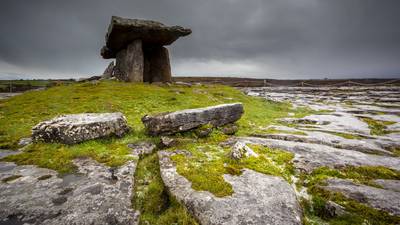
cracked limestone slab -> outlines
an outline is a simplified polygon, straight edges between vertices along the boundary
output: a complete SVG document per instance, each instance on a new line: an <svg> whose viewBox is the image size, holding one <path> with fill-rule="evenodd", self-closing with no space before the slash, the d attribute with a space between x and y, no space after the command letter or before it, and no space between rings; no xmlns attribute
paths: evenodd
<svg viewBox="0 0 400 225"><path fill-rule="evenodd" d="M344 149L340 149L324 145L318 144L304 143L271 139L252 137L238 137L236 138L232 138L225 144L231 145L239 141L250 144L258 144L272 148L276 148L288 151L294 153L295 157L293 161L296 168L309 172L321 166L327 166L333 168L341 168L347 166L382 166L397 170L400 170L400 158L367 154L356 151Z"/></svg>
<svg viewBox="0 0 400 225"><path fill-rule="evenodd" d="M300 130L292 128L286 128L282 126L271 126L269 127L278 130L278 133L268 134L258 134L253 136L265 138L281 140L298 142L311 143L325 145L337 148L344 149L350 149L356 151L373 154L392 155L392 152L386 150L382 148L378 145L367 140L348 139L335 135L327 133L314 131L310 131ZM293 132L302 132L307 135L290 134L284 133L279 133L279 130Z"/></svg>
<svg viewBox="0 0 400 225"><path fill-rule="evenodd" d="M160 151L158 152L161 174L163 180L170 193L179 201L184 204L189 211L195 216L202 225L226 225L231 224L240 225L283 224L287 225L294 224L301 224L302 213L294 191L292 188L284 179L259 173L254 171L245 169L241 176L224 175L224 179L233 186L234 193L230 196L219 198L206 191L196 191L191 188L191 183L185 178L178 173L174 164L170 158L175 152Z"/></svg>
<svg viewBox="0 0 400 225"><path fill-rule="evenodd" d="M84 225L94 224L105 225L109 224L122 225L134 225L138 224L139 213L132 208L131 201L131 197L133 185L133 177L136 166L136 161L131 161L120 167L110 171L110 168L90 159L77 159L73 161L78 168L79 174L70 174L60 178L57 172L49 169L40 168L30 165L18 166L13 163L4 162L0 162L0 179L4 181L0 183L0 205L5 206L0 208L0 223L6 223L12 221L23 224L25 223L35 225L43 224L54 225L65 225L69 224Z"/></svg>

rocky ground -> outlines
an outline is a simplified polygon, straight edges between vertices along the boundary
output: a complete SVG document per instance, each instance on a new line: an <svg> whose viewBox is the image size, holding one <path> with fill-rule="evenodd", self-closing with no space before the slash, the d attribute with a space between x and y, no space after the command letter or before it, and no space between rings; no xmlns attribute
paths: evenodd
<svg viewBox="0 0 400 225"><path fill-rule="evenodd" d="M359 179L361 175L353 171L358 176L347 176L339 173L329 178L318 184L324 190L334 193L338 193L347 198L372 208L386 212L391 215L399 216L400 199L398 170L400 172L400 87L361 87L321 88L307 87L291 88L280 87L276 88L248 88L243 91L249 95L262 97L272 101L291 101L295 107L309 107L317 113L300 118L283 118L278 125L266 127L264 132L258 132L252 137L237 138L245 143L258 144L270 147L282 149L294 153L295 157L293 161L296 168L309 174L321 167L329 167L340 171L349 168L357 168L372 169L368 173L373 177L372 172L378 168L390 169L396 171L397 175L389 179L375 179L367 185ZM399 223L398 216L395 223Z"/></svg>
<svg viewBox="0 0 400 225"><path fill-rule="evenodd" d="M281 119L272 125L255 129L254 134L246 137L232 137L210 150L203 146L199 153L200 146L189 151L181 150L159 152L161 176L170 193L185 205L201 224L371 224L400 224L399 210L400 206L400 160L399 156L400 136L400 87L376 87L372 88L354 87L341 88L248 88L243 90L246 94L264 98L273 101L290 101L298 109L312 109L306 117L298 117L290 114L288 118ZM210 173L203 179L211 179L214 171L206 169L209 161L215 168L220 158L225 158L227 153L224 148L232 149L229 155L244 164L237 175L224 174L222 179L232 187L232 193L225 196L212 187L205 187L198 183L200 178L189 174L197 172L196 167L202 168ZM294 159L280 165L279 156L275 152L264 154L272 149L278 149L292 154ZM229 168L238 165L224 159L223 167L229 169L227 173L232 173ZM289 177L285 176L284 164L293 166L293 171L288 171ZM255 166L250 159L258 158ZM273 171L275 165L281 173ZM262 145L266 150L257 150ZM206 157L198 156L205 152ZM188 160L181 161L182 156ZM221 154L214 153L221 150Z"/></svg>
<svg viewBox="0 0 400 225"><path fill-rule="evenodd" d="M76 159L74 162L78 169L77 173L60 176L57 172L51 170L29 165L23 166L18 166L13 163L5 162L0 162L0 177L1 181L0 190L1 196L0 205L4 206L0 212L1 224L115 224L138 224L139 213L132 208L130 199L131 199L133 184L133 177L136 166L136 161L131 161L125 165L116 169L110 168L98 163L91 159Z"/></svg>
<svg viewBox="0 0 400 225"><path fill-rule="evenodd" d="M145 211L153 200L159 211L178 201L199 224L283 224L400 224L400 87L287 88L274 88L247 88L242 90L245 94L273 101L290 101L296 109L285 118L280 118L271 124L252 126L252 133L242 134L243 124L238 123L239 131L225 132L226 127L216 128L202 127L195 131L133 142L123 144L130 148L132 159L117 167L108 167L89 158L74 158L73 163L77 169L77 173L62 176L55 171L31 165L19 165L9 162L0 162L0 205L5 206L0 211L0 224L150 224ZM159 202L146 196L154 197L155 191L168 196L170 201L159 206ZM0 150L0 158L20 152ZM187 219L176 224L197 224L191 219ZM151 169L158 171L160 178L151 173ZM29 140L23 140L23 145L30 144ZM198 135L207 130L204 138ZM24 147L19 151L26 152L29 148ZM158 178L161 185L153 185ZM135 175L136 166L141 173ZM263 116L262 112L254 116Z"/></svg>

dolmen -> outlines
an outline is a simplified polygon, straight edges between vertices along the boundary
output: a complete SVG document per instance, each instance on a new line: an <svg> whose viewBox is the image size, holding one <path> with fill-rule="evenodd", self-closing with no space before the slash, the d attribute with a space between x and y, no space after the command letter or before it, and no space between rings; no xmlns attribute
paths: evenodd
<svg viewBox="0 0 400 225"><path fill-rule="evenodd" d="M170 135L175 133L182 132L194 129L209 124L215 127L223 126L229 124L233 123L241 118L241 117L244 112L243 105L240 103L234 103L230 104L225 104L203 108L191 109L177 111L170 113L162 113L157 115L151 116L147 115L142 118L142 121L146 129L148 134L153 136L164 135Z"/></svg>
<svg viewBox="0 0 400 225"><path fill-rule="evenodd" d="M167 26L159 22L149 20L129 19L113 16L106 35L106 44L101 50L101 54L104 59L110 59L115 58L116 62L113 73L113 76L122 81L131 82L171 82L171 70L168 49L164 47L171 44L180 37L189 35L193 31L179 26Z"/></svg>
<svg viewBox="0 0 400 225"><path fill-rule="evenodd" d="M36 125L32 130L32 140L35 142L41 141L46 142L55 142L67 144L74 144L89 140L106 137L114 136L121 137L130 130L125 117L122 113L84 113L82 114L73 114L60 116L47 121L44 121Z"/></svg>

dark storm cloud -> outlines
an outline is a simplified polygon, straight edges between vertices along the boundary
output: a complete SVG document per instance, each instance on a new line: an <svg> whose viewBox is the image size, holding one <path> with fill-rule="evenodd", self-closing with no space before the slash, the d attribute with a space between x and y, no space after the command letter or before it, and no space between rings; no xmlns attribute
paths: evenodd
<svg viewBox="0 0 400 225"><path fill-rule="evenodd" d="M394 77L400 74L400 12L400 1L396 0L206 0L142 0L72 0L68 1L40 0L31 1L21 0L3 0L0 12L0 77L16 73L30 74L34 77L77 77L101 73L108 62L99 56L99 50L104 43L104 37L111 15L133 18L141 18L158 20L170 25L180 25L192 28L193 34L179 40L170 47L174 73L180 75L230 75L260 77L286 78L363 77L379 76Z"/></svg>

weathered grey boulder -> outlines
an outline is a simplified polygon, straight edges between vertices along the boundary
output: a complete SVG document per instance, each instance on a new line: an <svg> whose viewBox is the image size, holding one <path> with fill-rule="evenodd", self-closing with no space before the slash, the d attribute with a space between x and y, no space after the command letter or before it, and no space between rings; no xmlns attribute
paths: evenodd
<svg viewBox="0 0 400 225"><path fill-rule="evenodd" d="M243 158L252 156L257 157L258 157L258 154L254 152L251 148L246 145L246 143L238 141L238 142L235 143L230 152L230 158L237 160L239 160Z"/></svg>
<svg viewBox="0 0 400 225"><path fill-rule="evenodd" d="M160 141L161 147L163 147L168 148L173 146L177 144L178 142L178 141L172 138L165 136L161 136Z"/></svg>
<svg viewBox="0 0 400 225"><path fill-rule="evenodd" d="M140 156L150 154L156 149L156 145L154 143L147 141L144 141L136 143L128 144L128 147L132 149L132 154L136 156Z"/></svg>
<svg viewBox="0 0 400 225"><path fill-rule="evenodd" d="M175 154L174 152L158 151L160 166L161 176L169 192L188 209L191 214L203 225L263 225L267 224L282 225L301 224L302 213L293 188L282 178L262 174L251 170L245 169L241 176L224 175L224 179L232 185L234 192L231 196L220 198L206 191L196 191L191 188L191 183L177 172L176 167L169 157ZM181 151L176 154L184 153Z"/></svg>
<svg viewBox="0 0 400 225"><path fill-rule="evenodd" d="M231 104L225 104L203 108L191 109L183 110L170 113L163 113L158 115L152 116L147 115L142 118L142 122L143 122L149 134L154 136L158 135L167 134L171 134L190 130L198 127L203 125L210 124L215 127L224 125L239 120L244 112L243 105L240 103L235 103Z"/></svg>
<svg viewBox="0 0 400 225"><path fill-rule="evenodd" d="M139 218L139 213L132 208L131 200L134 182L133 177L136 167L136 161L130 161L121 167L115 168L113 173L110 172L110 168L89 159L76 159L72 162L78 167L78 174L70 174L60 178L55 171L30 165L18 166L13 163L4 162L0 162L0 180L10 177L14 177L6 182L0 182L0 205L5 207L0 207L0 224L63 225L92 225L90 224L107 225L111 224L118 225L134 225L138 224Z"/></svg>
<svg viewBox="0 0 400 225"><path fill-rule="evenodd" d="M368 205L376 209L380 210L384 210L393 215L400 216L400 192L397 192L369 186L353 183L353 181L341 179L333 178L326 181L327 186L320 186L324 189L334 192L339 192L348 198L353 199L357 201Z"/></svg>
<svg viewBox="0 0 400 225"><path fill-rule="evenodd" d="M115 58L116 54L122 49L132 42L136 40L142 40L144 45L154 45L159 46L170 45L180 37L185 36L191 34L191 30L178 26L167 26L159 22L149 20L131 19L123 18L115 16L112 16L110 25L109 25L107 34L106 35L106 46L102 50L102 56L107 59L108 58Z"/></svg>
<svg viewBox="0 0 400 225"><path fill-rule="evenodd" d="M222 128L222 132L227 135L231 135L235 134L238 130L239 129L237 125L233 124L229 124L227 125Z"/></svg>
<svg viewBox="0 0 400 225"><path fill-rule="evenodd" d="M60 116L50 120L42 122L32 128L32 138L34 142L40 141L49 142L58 142L68 144L73 144L93 139L114 136L120 137L129 131L126 119L122 113L87 113L85 114L73 114Z"/></svg>

